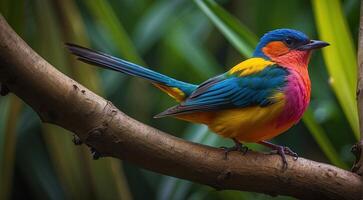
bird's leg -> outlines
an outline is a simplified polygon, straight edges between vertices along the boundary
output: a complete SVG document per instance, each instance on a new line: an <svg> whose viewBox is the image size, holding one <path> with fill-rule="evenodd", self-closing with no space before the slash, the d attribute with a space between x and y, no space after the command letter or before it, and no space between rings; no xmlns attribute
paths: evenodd
<svg viewBox="0 0 363 200"><path fill-rule="evenodd" d="M227 159L227 156L229 152L234 151L238 151L244 153L242 154L246 154L248 151L248 147L239 142L237 139L233 138L233 140L235 144L235 146L231 147L221 147L224 151L224 159Z"/></svg>
<svg viewBox="0 0 363 200"><path fill-rule="evenodd" d="M293 159L296 160L298 159L298 154L292 151L289 147L277 145L266 141L260 141L259 144L263 145L270 148L274 151L281 156L283 163L283 169L287 169L288 164L286 159L286 155L294 156L293 157Z"/></svg>

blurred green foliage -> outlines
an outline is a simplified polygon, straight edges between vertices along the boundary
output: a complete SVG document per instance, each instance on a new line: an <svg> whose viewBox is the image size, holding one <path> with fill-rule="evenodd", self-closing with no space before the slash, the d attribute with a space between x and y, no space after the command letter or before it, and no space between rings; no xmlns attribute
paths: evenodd
<svg viewBox="0 0 363 200"><path fill-rule="evenodd" d="M303 121L292 128L286 133L276 138L274 142L292 147L300 156L346 168L352 164L353 158L349 151L356 139L357 123L354 95L355 85L355 48L359 19L359 0L334 1L280 0L226 0L215 2L211 0L156 0L124 0L120 1L58 0L1 0L0 11L20 36L45 59L62 71L111 101L124 112L143 122L188 140L214 146L231 145L230 141L209 132L205 126L195 125L169 118L153 120L154 115L175 104L169 97L143 81L83 64L74 60L64 48L63 42L71 42L89 46L149 67L160 72L184 81L197 83L226 70L250 56L257 39L269 30L285 27L301 30L311 37L325 40L331 44L323 53L317 51L312 58L310 69L312 84L311 104ZM42 125L34 112L14 95L0 97L0 199L191 199L292 199L288 197L272 197L255 193L232 191L216 191L209 187L143 170L129 163L124 163L110 158L92 161L87 147L77 147L72 144L72 135L60 128L50 125ZM249 144L251 148L261 150L261 146Z"/></svg>

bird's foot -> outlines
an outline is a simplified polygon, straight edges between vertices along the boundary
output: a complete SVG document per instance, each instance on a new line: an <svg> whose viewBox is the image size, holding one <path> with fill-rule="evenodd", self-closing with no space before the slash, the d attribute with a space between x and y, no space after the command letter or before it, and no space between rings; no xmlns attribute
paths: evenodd
<svg viewBox="0 0 363 200"><path fill-rule="evenodd" d="M234 151L242 152L244 156L248 151L248 147L244 145L237 140L233 138L233 140L235 144L235 146L231 147L222 147L220 148L224 150L224 159L226 160L228 156L228 153Z"/></svg>
<svg viewBox="0 0 363 200"><path fill-rule="evenodd" d="M283 164L283 170L286 170L288 166L287 159L286 160L286 155L292 156L295 161L298 159L298 154L291 150L289 147L277 145L266 141L260 141L262 142L258 142L261 144L272 149L271 155L272 154L278 154L281 156Z"/></svg>

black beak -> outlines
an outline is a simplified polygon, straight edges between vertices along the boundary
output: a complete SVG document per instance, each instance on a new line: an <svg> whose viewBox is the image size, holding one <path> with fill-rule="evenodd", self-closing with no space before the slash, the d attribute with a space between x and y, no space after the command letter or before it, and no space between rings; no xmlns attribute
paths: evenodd
<svg viewBox="0 0 363 200"><path fill-rule="evenodd" d="M299 50L303 50L301 51L308 50L318 49L331 45L328 43L323 41L315 40L310 40L310 42L306 44L300 46L295 49Z"/></svg>

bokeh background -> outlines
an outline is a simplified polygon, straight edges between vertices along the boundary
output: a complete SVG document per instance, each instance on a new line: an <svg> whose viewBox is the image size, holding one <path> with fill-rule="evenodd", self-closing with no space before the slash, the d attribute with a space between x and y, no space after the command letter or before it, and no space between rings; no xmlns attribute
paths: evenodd
<svg viewBox="0 0 363 200"><path fill-rule="evenodd" d="M175 104L170 98L144 81L84 64L75 60L64 48L64 41L80 44L129 60L178 79L194 83L199 83L226 70L250 56L259 37L269 30L283 27L301 30L312 38L326 40L331 46L314 54L310 66L312 85L311 104L303 120L284 134L276 138L272 142L289 146L303 157L349 169L354 159L350 152L351 145L358 140L357 110L355 100L356 70L356 48L359 18L359 0L223 0L215 2L210 0L25 0L0 0L0 12L21 37L44 58L63 72L114 103L117 107L133 118L174 135L193 141L217 147L233 143L209 132L205 126L195 125L169 118L153 119L154 115ZM218 191L209 187L147 171L129 163L106 157L93 162L88 147L73 146L71 133L59 127L42 123L34 111L12 94L0 98L0 199L156 199L160 200L199 199L293 199L289 197L273 197L261 194L235 191ZM249 144L255 150L267 150L257 145Z"/></svg>

